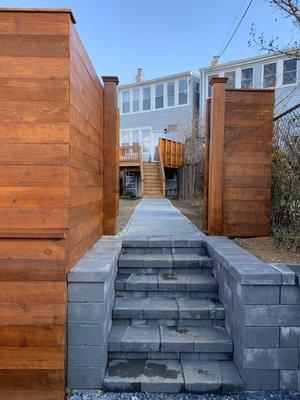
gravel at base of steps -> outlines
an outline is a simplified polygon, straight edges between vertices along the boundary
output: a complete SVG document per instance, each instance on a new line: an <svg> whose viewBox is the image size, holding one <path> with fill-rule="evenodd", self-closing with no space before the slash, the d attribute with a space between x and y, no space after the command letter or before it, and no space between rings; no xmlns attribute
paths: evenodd
<svg viewBox="0 0 300 400"><path fill-rule="evenodd" d="M300 400L300 393L285 391L273 391L239 394L225 395L203 394L199 395L185 394L167 394L135 393L137 394L129 393L104 393L97 391L92 392L76 393L67 398L69 400Z"/></svg>

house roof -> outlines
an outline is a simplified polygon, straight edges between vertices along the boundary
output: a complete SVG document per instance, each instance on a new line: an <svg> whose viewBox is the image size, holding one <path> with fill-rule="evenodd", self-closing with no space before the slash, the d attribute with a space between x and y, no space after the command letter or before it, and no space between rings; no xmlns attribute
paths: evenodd
<svg viewBox="0 0 300 400"><path fill-rule="evenodd" d="M229 62L221 63L213 67L209 66L203 67L199 69L200 73L202 72L215 71L222 70L225 68L232 67L236 67L242 65L252 64L256 62L262 62L274 59L284 58L288 57L283 54L277 53L267 53L269 54L265 54L248 58L230 61Z"/></svg>
<svg viewBox="0 0 300 400"><path fill-rule="evenodd" d="M140 82L135 82L128 84L119 85L119 90L125 89L133 87L149 85L159 82L168 80L179 79L184 77L193 76L200 78L198 73L193 71L184 71L186 72L176 73L178 74L169 75L148 80L144 80Z"/></svg>

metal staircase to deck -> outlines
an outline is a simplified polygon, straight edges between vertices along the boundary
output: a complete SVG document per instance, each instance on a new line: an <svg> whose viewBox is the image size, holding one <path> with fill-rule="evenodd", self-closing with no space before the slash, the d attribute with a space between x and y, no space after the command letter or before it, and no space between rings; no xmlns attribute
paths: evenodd
<svg viewBox="0 0 300 400"><path fill-rule="evenodd" d="M208 256L201 240L192 242L182 241L168 247L162 242L161 246L154 247L150 245L138 247L130 242L124 245L119 260L116 284L116 297L113 312L113 325L108 344L109 362L104 381L104 391L150 392L190 392L201 393L206 392L223 393L240 392L243 388L243 383L232 360L233 343L225 328L225 311L218 299L218 284L212 274L212 260Z"/></svg>

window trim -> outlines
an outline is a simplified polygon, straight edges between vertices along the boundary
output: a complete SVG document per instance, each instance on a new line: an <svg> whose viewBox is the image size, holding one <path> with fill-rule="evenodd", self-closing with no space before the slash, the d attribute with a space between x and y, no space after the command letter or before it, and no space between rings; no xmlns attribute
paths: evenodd
<svg viewBox="0 0 300 400"><path fill-rule="evenodd" d="M242 87L242 83L243 79L242 78L242 74L243 70L247 70L252 69L252 85L249 89L249 86L248 88L244 88L245 90L250 89L254 89L254 66L247 66L249 67L240 68L240 88L243 89Z"/></svg>
<svg viewBox="0 0 300 400"><path fill-rule="evenodd" d="M165 95L164 90L165 92L165 87L164 83L157 83L159 84L155 84L155 89L154 104L155 110L160 110L164 108L165 106ZM160 99L158 98L162 98L162 107L157 107L157 99ZM158 87L162 87L162 95L158 96L157 95L157 89Z"/></svg>
<svg viewBox="0 0 300 400"><path fill-rule="evenodd" d="M262 73L261 88L264 89L268 90L275 89L279 87L278 82L278 61L280 60L275 60L277 61L270 61L262 64ZM264 84L264 69L265 65L269 65L272 64L276 64L276 77L275 86L265 87Z"/></svg>
<svg viewBox="0 0 300 400"><path fill-rule="evenodd" d="M189 82L188 78L182 78L177 80L178 91L177 92L177 102L178 106L184 106L188 105L189 90ZM186 103L179 104L179 98L181 93L186 93L187 99ZM182 81L186 81L186 90L184 92L180 92L180 82Z"/></svg>
<svg viewBox="0 0 300 400"><path fill-rule="evenodd" d="M122 107L122 114L129 114L131 111L130 103L131 95L131 91L129 90L126 90L122 91L122 97L121 101ZM124 112L124 104L127 103L128 103L128 112ZM128 93L129 97L128 96L128 101L124 102L124 94L127 93Z"/></svg>
<svg viewBox="0 0 300 400"><path fill-rule="evenodd" d="M288 60L294 60L291 58L286 58L281 60L282 62L282 76L281 85L285 87L292 86L293 86L297 85L298 79L298 61L297 59L293 59L296 61L296 79L294 83L289 83L285 84L283 83L284 71L284 62Z"/></svg>

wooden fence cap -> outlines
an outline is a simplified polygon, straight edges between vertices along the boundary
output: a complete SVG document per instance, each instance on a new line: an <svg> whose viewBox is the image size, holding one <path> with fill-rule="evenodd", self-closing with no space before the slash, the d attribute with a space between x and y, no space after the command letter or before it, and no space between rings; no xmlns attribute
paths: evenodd
<svg viewBox="0 0 300 400"><path fill-rule="evenodd" d="M115 82L116 84L117 86L119 82L119 80L117 76L102 76L103 83L104 82Z"/></svg>
<svg viewBox="0 0 300 400"><path fill-rule="evenodd" d="M26 8L6 7L0 7L0 12L11 12L30 13L68 13L70 16L71 20L75 25L76 21L74 15L71 9L65 8Z"/></svg>
<svg viewBox="0 0 300 400"><path fill-rule="evenodd" d="M227 80L228 82L228 77L212 77L209 82L209 83L211 86L215 83L222 83L226 84Z"/></svg>

